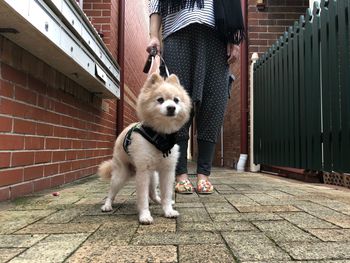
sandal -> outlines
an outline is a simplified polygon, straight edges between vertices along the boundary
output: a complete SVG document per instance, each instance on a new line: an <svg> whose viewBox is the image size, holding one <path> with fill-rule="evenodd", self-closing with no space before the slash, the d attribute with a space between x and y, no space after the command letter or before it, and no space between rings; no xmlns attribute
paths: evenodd
<svg viewBox="0 0 350 263"><path fill-rule="evenodd" d="M214 192L214 188L212 184L207 180L201 179L202 180L198 180L197 185L197 193L200 194L212 194Z"/></svg>
<svg viewBox="0 0 350 263"><path fill-rule="evenodd" d="M185 194L192 194L194 188L191 182L187 179L185 180L183 180L176 183L175 190L176 193Z"/></svg>

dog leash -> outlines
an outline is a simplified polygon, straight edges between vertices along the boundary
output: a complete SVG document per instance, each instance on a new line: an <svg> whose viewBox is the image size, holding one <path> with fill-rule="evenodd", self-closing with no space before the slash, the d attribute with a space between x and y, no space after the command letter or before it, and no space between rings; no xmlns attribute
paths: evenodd
<svg viewBox="0 0 350 263"><path fill-rule="evenodd" d="M147 74L148 74L150 70L153 66L154 61L156 56L158 55L160 59L164 66L167 77L171 76L170 75L169 72L168 67L167 67L163 57L159 54L157 54L157 48L153 46L150 52L144 67L143 72Z"/></svg>

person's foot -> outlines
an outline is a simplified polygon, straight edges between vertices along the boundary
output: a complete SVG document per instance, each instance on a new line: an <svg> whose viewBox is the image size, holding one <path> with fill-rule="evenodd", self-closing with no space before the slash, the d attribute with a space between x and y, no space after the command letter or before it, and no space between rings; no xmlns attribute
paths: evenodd
<svg viewBox="0 0 350 263"><path fill-rule="evenodd" d="M182 174L177 176L176 175L176 180L175 191L176 193L185 194L192 194L194 189L193 185L192 184L188 178L188 175L186 174Z"/></svg>
<svg viewBox="0 0 350 263"><path fill-rule="evenodd" d="M209 176L204 175L202 174L198 174L197 177L197 193L200 194L211 194L214 192L214 188L210 181L209 180Z"/></svg>

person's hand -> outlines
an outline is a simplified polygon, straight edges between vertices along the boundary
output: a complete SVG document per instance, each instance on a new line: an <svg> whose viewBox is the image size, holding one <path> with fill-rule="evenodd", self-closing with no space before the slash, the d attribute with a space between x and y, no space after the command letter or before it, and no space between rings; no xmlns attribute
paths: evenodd
<svg viewBox="0 0 350 263"><path fill-rule="evenodd" d="M159 38L155 37L151 37L146 49L148 53L150 53L152 48L153 48L155 47L157 50L158 55L160 51L160 42Z"/></svg>
<svg viewBox="0 0 350 263"><path fill-rule="evenodd" d="M227 46L227 54L228 58L227 62L228 64L232 64L232 63L236 62L239 57L240 50L239 46L235 45L231 43L228 43Z"/></svg>

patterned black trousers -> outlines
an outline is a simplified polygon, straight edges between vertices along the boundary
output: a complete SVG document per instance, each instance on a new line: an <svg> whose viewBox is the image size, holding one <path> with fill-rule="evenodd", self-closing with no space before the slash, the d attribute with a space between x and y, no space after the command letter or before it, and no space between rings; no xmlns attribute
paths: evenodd
<svg viewBox="0 0 350 263"><path fill-rule="evenodd" d="M197 173L208 175L210 174L215 146L223 121L229 93L229 67L227 63L227 54L226 45L219 37L216 31L212 28L208 26L200 24L192 24L168 36L164 41L163 56L170 73L174 73L178 76L181 83L188 92L193 101L194 109L192 116L195 116L195 125L197 133L198 148ZM187 172L187 144L189 137L189 128L192 123L192 118L179 132L178 139L178 143L180 147L180 156L176 171L177 176Z"/></svg>

